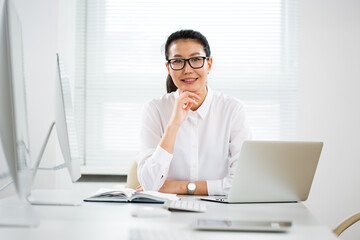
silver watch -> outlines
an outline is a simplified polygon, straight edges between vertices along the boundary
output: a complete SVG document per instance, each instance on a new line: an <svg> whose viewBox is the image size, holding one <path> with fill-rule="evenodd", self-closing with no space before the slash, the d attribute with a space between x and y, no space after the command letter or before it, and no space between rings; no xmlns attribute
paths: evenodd
<svg viewBox="0 0 360 240"><path fill-rule="evenodd" d="M189 195L193 195L196 189L196 183L194 182L189 182L187 186L188 193Z"/></svg>

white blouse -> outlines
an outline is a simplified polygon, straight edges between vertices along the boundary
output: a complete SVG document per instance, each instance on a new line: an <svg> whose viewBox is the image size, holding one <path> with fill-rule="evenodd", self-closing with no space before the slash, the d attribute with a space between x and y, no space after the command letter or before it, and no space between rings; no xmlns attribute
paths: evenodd
<svg viewBox="0 0 360 240"><path fill-rule="evenodd" d="M211 90L209 87L207 95L201 106L195 111L190 110L187 116L178 130L176 137L173 154L171 154L159 146L160 141L171 117L175 100L179 95L178 91L167 94L160 98L152 100L145 105L142 118L141 127L141 145L140 152L137 159L138 165L138 171L137 173L139 181L144 190L153 190L158 191L162 186L165 180L184 181L207 181L207 189L209 195L227 195L230 189L238 157L244 140L251 139L251 133L246 121L244 105L238 99Z"/></svg>

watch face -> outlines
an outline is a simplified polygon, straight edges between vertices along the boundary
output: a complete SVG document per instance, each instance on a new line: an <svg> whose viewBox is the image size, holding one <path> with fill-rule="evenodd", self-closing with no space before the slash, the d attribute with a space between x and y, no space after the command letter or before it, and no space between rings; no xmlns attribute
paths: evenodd
<svg viewBox="0 0 360 240"><path fill-rule="evenodd" d="M195 183L189 183L187 187L190 192L191 190L191 192L195 191L196 187Z"/></svg>

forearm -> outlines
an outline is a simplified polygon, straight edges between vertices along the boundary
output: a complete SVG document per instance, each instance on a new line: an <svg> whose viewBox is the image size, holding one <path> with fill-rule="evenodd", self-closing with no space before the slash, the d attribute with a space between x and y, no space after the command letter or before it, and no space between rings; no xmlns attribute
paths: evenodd
<svg viewBox="0 0 360 240"><path fill-rule="evenodd" d="M140 182L143 186L145 190L153 190L157 191L163 184L167 176L170 163L174 149L175 142L177 131L179 127L175 124L169 123L159 144L154 153L148 152L144 150L141 152L139 158L140 158L138 168L138 178Z"/></svg>
<svg viewBox="0 0 360 240"><path fill-rule="evenodd" d="M175 140L176 140L176 136L179 126L175 125L177 124L172 124L170 123L167 127L163 136L160 142L159 146L168 152L168 153L172 154L174 150Z"/></svg>
<svg viewBox="0 0 360 240"><path fill-rule="evenodd" d="M167 151L163 149L159 146L155 150L151 149L145 149L140 152L138 156L138 167L137 171L138 175L138 179L141 185L143 186L144 190L149 190L158 191L164 183L164 182L167 177L169 167L172 158L172 154L168 153Z"/></svg>
<svg viewBox="0 0 360 240"><path fill-rule="evenodd" d="M169 193L178 194L188 194L187 186L189 182L190 181L172 181L166 180L161 188L160 188L159 192ZM207 182L205 181L196 181L196 189L194 193L196 195L208 195L207 186Z"/></svg>

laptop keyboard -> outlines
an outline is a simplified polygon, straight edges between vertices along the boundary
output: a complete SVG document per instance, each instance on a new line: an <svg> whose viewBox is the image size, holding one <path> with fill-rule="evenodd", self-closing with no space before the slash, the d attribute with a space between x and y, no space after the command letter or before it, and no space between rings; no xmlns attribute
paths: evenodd
<svg viewBox="0 0 360 240"><path fill-rule="evenodd" d="M172 200L165 202L164 207L171 211L179 211L198 212L206 212L206 206L204 203L197 201L189 201L175 200Z"/></svg>
<svg viewBox="0 0 360 240"><path fill-rule="evenodd" d="M222 202L226 203L230 201L229 200L227 196L222 196L224 197L205 197L200 199L206 201L218 202Z"/></svg>

